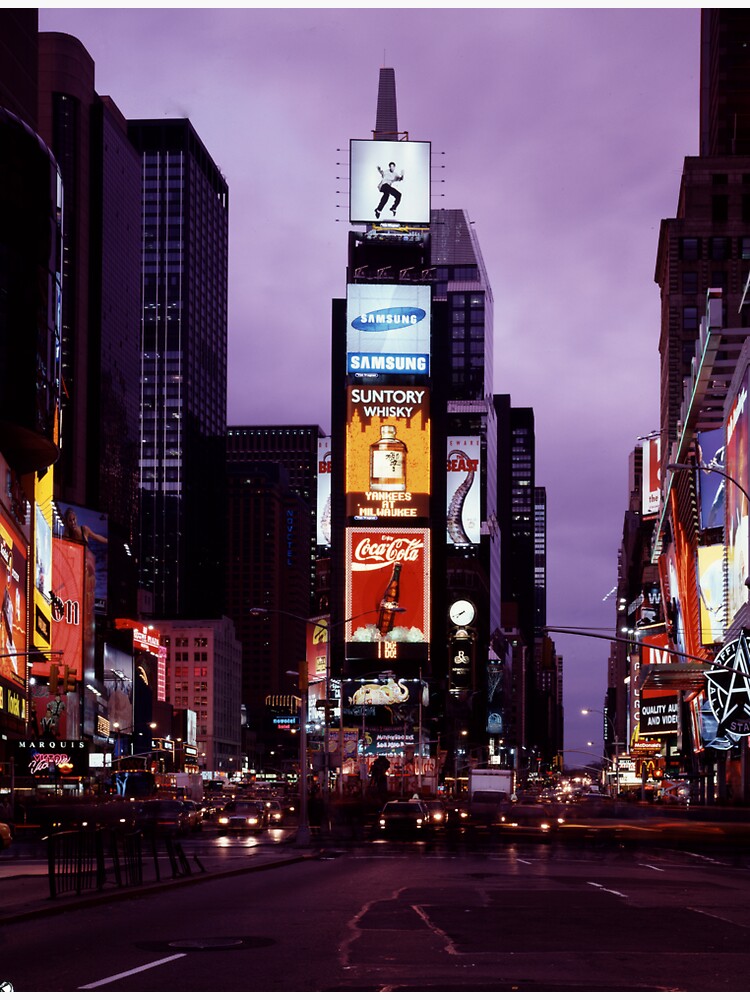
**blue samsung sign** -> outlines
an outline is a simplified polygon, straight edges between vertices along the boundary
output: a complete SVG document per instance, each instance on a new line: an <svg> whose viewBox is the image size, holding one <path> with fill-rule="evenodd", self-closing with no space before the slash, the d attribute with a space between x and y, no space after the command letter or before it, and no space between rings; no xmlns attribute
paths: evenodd
<svg viewBox="0 0 750 1000"><path fill-rule="evenodd" d="M352 322L352 327L357 330L365 332L383 332L396 329L401 329L416 325L426 317L426 310L416 307L388 307L359 315Z"/></svg>
<svg viewBox="0 0 750 1000"><path fill-rule="evenodd" d="M392 373L429 375L429 355L425 354L366 353L357 352L348 352L347 357L347 374L369 374Z"/></svg>

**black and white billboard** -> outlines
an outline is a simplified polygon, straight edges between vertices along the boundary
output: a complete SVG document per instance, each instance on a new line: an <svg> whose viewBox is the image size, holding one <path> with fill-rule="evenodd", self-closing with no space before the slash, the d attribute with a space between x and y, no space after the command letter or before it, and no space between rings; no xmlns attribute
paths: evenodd
<svg viewBox="0 0 750 1000"><path fill-rule="evenodd" d="M394 222L406 225L430 225L430 142L363 140L350 140L350 222L363 224L385 222Z"/></svg>

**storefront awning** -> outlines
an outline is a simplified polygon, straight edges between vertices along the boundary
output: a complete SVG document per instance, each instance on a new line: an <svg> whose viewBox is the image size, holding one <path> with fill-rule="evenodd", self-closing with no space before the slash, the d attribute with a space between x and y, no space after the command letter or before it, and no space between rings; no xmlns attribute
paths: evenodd
<svg viewBox="0 0 750 1000"><path fill-rule="evenodd" d="M641 691L657 690L678 690L684 692L697 692L705 687L705 673L712 668L713 663L688 661L683 663L670 663L650 664L641 683Z"/></svg>

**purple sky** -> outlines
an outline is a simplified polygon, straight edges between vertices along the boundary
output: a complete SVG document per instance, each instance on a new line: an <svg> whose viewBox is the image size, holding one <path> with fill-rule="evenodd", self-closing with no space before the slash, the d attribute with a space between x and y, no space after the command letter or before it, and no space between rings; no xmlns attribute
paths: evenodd
<svg viewBox="0 0 750 1000"><path fill-rule="evenodd" d="M660 219L675 215L683 158L698 153L700 9L467 9L234 9L40 9L40 28L78 36L96 62L96 91L110 95L128 118L188 117L228 181L230 194L229 423L317 423L329 432L330 299L345 297L348 140L369 137L374 126L379 67L392 66L396 73L399 125L412 139L432 141L434 207L465 208L475 223L495 298L495 392L511 394L513 405L534 407L536 424L537 480L548 492L548 623L557 626L613 627L615 601L602 599L616 583L617 555L627 498L627 458L638 437L659 427L659 295L654 273ZM596 639L556 637L565 661L566 750L578 750L601 737L601 716L581 717L580 706L602 707L609 645ZM569 764L585 762L584 755L570 754Z"/></svg>

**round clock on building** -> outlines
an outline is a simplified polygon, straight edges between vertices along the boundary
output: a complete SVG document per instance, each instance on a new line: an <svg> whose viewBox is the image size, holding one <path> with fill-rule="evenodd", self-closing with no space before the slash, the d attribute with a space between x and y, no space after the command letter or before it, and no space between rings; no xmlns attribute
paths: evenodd
<svg viewBox="0 0 750 1000"><path fill-rule="evenodd" d="M449 613L450 620L456 625L469 625L474 619L476 612L474 605L469 600L457 600L450 606Z"/></svg>

